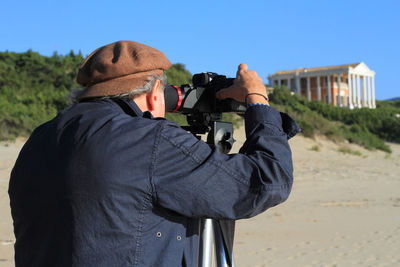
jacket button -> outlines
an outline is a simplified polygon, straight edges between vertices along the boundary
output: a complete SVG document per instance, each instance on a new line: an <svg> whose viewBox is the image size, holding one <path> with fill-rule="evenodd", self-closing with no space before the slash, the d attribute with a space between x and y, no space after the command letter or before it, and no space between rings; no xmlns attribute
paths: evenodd
<svg viewBox="0 0 400 267"><path fill-rule="evenodd" d="M161 232L157 232L157 237L161 237Z"/></svg>
<svg viewBox="0 0 400 267"><path fill-rule="evenodd" d="M181 240L181 236L178 235L177 238L178 242L179 241Z"/></svg>

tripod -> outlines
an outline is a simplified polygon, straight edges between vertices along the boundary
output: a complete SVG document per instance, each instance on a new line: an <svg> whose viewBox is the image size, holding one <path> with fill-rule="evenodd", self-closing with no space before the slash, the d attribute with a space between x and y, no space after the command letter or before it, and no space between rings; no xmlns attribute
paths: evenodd
<svg viewBox="0 0 400 267"><path fill-rule="evenodd" d="M205 267L235 267L233 256L233 246L235 222L236 221L230 220L201 219L200 224L199 260L198 266ZM188 117L188 121L191 126L183 127L185 129L193 134L200 139L199 134L205 134L208 130L207 143L211 148L217 148L220 152L228 154L231 149L234 142L233 135L233 127L232 123L217 121L212 119L219 119L223 116L210 116L210 114L203 115L201 118L202 123L198 124L199 120Z"/></svg>

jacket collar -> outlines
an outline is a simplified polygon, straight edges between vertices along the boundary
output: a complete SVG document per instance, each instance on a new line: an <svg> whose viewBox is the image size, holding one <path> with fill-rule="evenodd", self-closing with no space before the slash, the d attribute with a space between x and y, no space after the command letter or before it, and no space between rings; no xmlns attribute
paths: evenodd
<svg viewBox="0 0 400 267"><path fill-rule="evenodd" d="M142 111L133 100L129 99L112 99L116 104L120 106L120 107L125 113L134 117L142 117L150 119L153 119L153 117L151 113L149 111L143 112Z"/></svg>

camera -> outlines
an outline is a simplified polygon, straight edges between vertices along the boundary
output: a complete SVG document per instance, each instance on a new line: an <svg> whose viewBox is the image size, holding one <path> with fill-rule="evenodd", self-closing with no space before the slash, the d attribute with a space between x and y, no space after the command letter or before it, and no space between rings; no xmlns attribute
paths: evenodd
<svg viewBox="0 0 400 267"><path fill-rule="evenodd" d="M243 115L246 110L246 105L231 99L220 100L216 98L216 93L222 89L230 86L233 84L234 78L227 78L226 76L211 72L203 72L205 73L194 74L192 80L193 85L187 84L179 86L169 85L164 90L165 100L166 112L178 113L186 115L189 125L194 126L207 126L213 121L220 121L224 112L231 112Z"/></svg>
<svg viewBox="0 0 400 267"><path fill-rule="evenodd" d="M207 143L212 147L217 147L222 153L228 153L232 147L234 142L233 135L233 127L232 123L221 121L222 117L222 113L231 112L243 115L246 110L246 105L231 99L220 100L216 98L216 93L220 90L228 87L233 84L234 78L228 78L223 75L219 75L213 72L206 72L193 75L192 80L193 85L187 84L179 86L171 85L167 85L164 92L166 112L179 113L185 115L189 126L183 126L182 128L190 132L199 138L199 134L209 133L207 137Z"/></svg>
<svg viewBox="0 0 400 267"><path fill-rule="evenodd" d="M175 112L183 114L204 113L215 113L232 112L242 114L246 111L246 107L244 103L241 103L231 99L220 100L215 98L216 92L233 84L234 78L227 78L223 75L219 75L213 72L203 72L205 73L194 74L192 80L193 85L187 84L179 86L173 85L168 85L164 92L165 96L166 112Z"/></svg>

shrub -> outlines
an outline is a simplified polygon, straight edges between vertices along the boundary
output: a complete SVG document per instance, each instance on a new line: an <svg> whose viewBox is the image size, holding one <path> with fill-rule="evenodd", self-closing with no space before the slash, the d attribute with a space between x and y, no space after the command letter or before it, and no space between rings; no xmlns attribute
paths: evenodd
<svg viewBox="0 0 400 267"><path fill-rule="evenodd" d="M349 154L358 156L362 156L362 153L360 151L352 150L351 149L347 147L342 146L340 147L339 147L338 151L345 154Z"/></svg>
<svg viewBox="0 0 400 267"><path fill-rule="evenodd" d="M46 57L31 51L24 53L20 53L0 52L0 140L7 140L14 139L18 136L28 136L35 127L51 119L61 110L69 105L68 95L71 89L84 89L75 81L78 70L83 61L83 57L81 53L76 55L72 50L67 56L61 56L56 53L51 57ZM183 64L174 64L166 73L170 83L179 84L189 83L191 80L191 76L190 72L186 70ZM184 116L175 114L168 114L166 118L173 120L182 125L186 125L186 120Z"/></svg>
<svg viewBox="0 0 400 267"><path fill-rule="evenodd" d="M379 149L390 153L390 148L383 140L396 142L400 142L400 118L396 118L396 114L400 114L400 101L392 103L378 102L378 109L369 109L365 108L352 110L344 108L340 108L317 101L310 101L293 94L284 87L277 87L271 95L270 93L271 104L275 107L288 113L296 119L302 129L303 135L307 137L314 137L315 134L322 134L334 141L341 141L345 139L350 142L358 144L370 149Z"/></svg>
<svg viewBox="0 0 400 267"><path fill-rule="evenodd" d="M320 152L321 150L321 148L317 145L313 145L315 146L312 146L311 150L313 151Z"/></svg>

